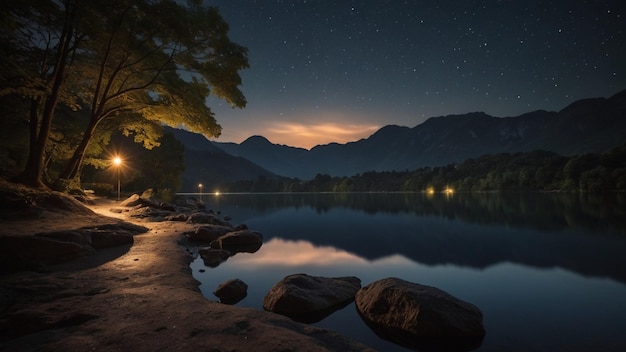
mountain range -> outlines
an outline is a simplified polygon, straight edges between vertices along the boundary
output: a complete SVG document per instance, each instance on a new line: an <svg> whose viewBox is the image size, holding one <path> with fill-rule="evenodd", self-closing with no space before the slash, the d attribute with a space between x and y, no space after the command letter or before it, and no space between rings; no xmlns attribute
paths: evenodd
<svg viewBox="0 0 626 352"><path fill-rule="evenodd" d="M286 177L308 180L321 173L333 176L348 176L369 171L399 171L453 164L486 154L525 152L536 150L545 150L567 155L601 152L626 141L626 90L608 98L595 98L579 100L557 112L540 110L513 117L494 117L482 112L433 117L412 128L394 125L384 126L368 138L344 144L334 143L316 146L310 150L282 145L274 144L262 136L253 136L240 143L211 142L202 136L175 129L175 135L185 146L186 169L183 182L183 189L197 184L200 179L218 183L245 180L256 180L259 176L271 179Z"/></svg>

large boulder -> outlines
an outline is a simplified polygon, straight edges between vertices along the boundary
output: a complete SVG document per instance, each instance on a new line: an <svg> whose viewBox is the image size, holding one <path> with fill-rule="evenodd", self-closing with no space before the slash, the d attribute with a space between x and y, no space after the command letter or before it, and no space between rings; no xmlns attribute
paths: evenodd
<svg viewBox="0 0 626 352"><path fill-rule="evenodd" d="M114 223L69 230L63 230L40 233L30 236L0 236L0 272L6 272L35 269L42 269L47 265L57 264L73 260L94 253L97 249L127 245L132 245L134 241L133 235L148 231L145 227L127 223Z"/></svg>
<svg viewBox="0 0 626 352"><path fill-rule="evenodd" d="M344 307L353 301L356 293L361 286L361 280L355 277L345 277L331 278L310 276L305 274L294 274L286 277L270 289L263 302L264 309L287 316L299 322L311 323L319 321L335 311Z"/></svg>
<svg viewBox="0 0 626 352"><path fill-rule="evenodd" d="M64 230L48 232L35 234L34 236L39 237L44 237L46 238L64 242L72 242L87 248L91 247L92 245L91 237L84 232L79 229L75 230Z"/></svg>
<svg viewBox="0 0 626 352"><path fill-rule="evenodd" d="M362 318L371 329L381 337L409 348L428 351L448 350L459 351L468 351L479 347L485 334L482 311L475 306L459 299L437 288L417 284L394 278L387 278L373 283L359 290L355 299L356 308Z"/></svg>
<svg viewBox="0 0 626 352"><path fill-rule="evenodd" d="M225 282L219 285L213 294L219 298L221 303L232 305L237 303L247 296L248 285L240 279L234 279Z"/></svg>
<svg viewBox="0 0 626 352"><path fill-rule="evenodd" d="M83 256L91 253L89 247L73 242L68 242L43 236L2 236L0 239L0 272L11 272L21 270L27 270L41 267L47 265L57 264L76 259Z"/></svg>
<svg viewBox="0 0 626 352"><path fill-rule="evenodd" d="M90 227L85 227L78 230L90 238L91 245L96 249L105 248L128 245L132 245L134 242L134 235L146 232L149 230L145 227L128 223L119 223L117 224L108 224Z"/></svg>
<svg viewBox="0 0 626 352"><path fill-rule="evenodd" d="M234 231L227 233L210 243L210 247L214 249L224 249L233 253L242 252L254 253L260 248L263 242L263 235L258 232L249 230L241 230L239 231Z"/></svg>
<svg viewBox="0 0 626 352"><path fill-rule="evenodd" d="M231 227L222 225L215 225L209 224L202 226L198 227L194 232L187 233L187 238L192 241L197 242L206 243L210 243L218 239L222 236L235 230Z"/></svg>

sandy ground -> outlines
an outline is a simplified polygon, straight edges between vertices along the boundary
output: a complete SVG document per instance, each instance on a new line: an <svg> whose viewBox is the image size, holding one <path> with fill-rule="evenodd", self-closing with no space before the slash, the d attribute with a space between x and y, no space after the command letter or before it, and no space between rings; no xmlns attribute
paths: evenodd
<svg viewBox="0 0 626 352"><path fill-rule="evenodd" d="M183 232L194 228L192 224L177 222L147 222L111 212L118 203L105 199L100 199L90 206L94 214L44 214L35 220L5 221L0 223L0 235L13 234L31 235L40 232L118 222L124 220L145 226L151 230L134 237L134 245L100 250L96 254L71 262L51 267L49 272L23 272L0 276L0 351L262 351L360 351L368 348L333 332L296 323L285 317L267 312L225 305L203 297L189 267L192 257L178 242Z"/></svg>

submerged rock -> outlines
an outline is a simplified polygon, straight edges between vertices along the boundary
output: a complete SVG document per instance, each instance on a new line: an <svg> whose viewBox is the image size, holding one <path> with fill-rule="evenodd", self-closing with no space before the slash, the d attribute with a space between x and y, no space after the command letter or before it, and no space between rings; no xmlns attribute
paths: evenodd
<svg viewBox="0 0 626 352"><path fill-rule="evenodd" d="M361 280L355 277L347 277L331 278L310 276L305 274L294 274L286 277L275 285L264 298L263 306L266 310L287 316L297 321L311 323L322 319L353 301L356 293L361 286Z"/></svg>
<svg viewBox="0 0 626 352"><path fill-rule="evenodd" d="M370 328L381 337L407 347L415 349L429 351L449 350L456 351L468 351L479 347L485 334L485 330L482 322L483 316L479 308L467 302L461 300L437 288L417 284L394 278L387 278L373 283L359 290L355 299L357 311Z"/></svg>
<svg viewBox="0 0 626 352"><path fill-rule="evenodd" d="M219 298L221 303L232 305L237 303L247 296L247 291L248 285L240 279L234 279L225 282L219 285L213 294Z"/></svg>
<svg viewBox="0 0 626 352"><path fill-rule="evenodd" d="M198 254L200 255L203 260L204 265L210 267L215 267L219 266L222 262L226 261L231 255L230 251L218 249L203 248L198 250Z"/></svg>

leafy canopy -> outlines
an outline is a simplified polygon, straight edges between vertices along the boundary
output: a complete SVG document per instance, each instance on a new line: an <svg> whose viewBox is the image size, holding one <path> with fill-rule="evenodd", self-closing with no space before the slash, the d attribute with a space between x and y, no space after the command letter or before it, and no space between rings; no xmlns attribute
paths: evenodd
<svg viewBox="0 0 626 352"><path fill-rule="evenodd" d="M171 0L23 0L8 2L0 16L0 97L12 96L21 99L23 112L14 114L13 121L24 118L30 126L30 153L24 173L34 184L43 172L41 159L67 160L66 171L59 177L69 179L77 175L84 160L108 143L112 130L120 130L148 148L158 147L163 126L182 127L209 137L221 135L221 128L206 101L210 95L223 99L233 107L245 108L246 101L242 92L239 71L248 67L247 49L228 39L228 26L216 8L204 6L200 0L177 1ZM80 119L56 113L57 102L67 110L77 112ZM55 147L50 147L50 136Z"/></svg>

